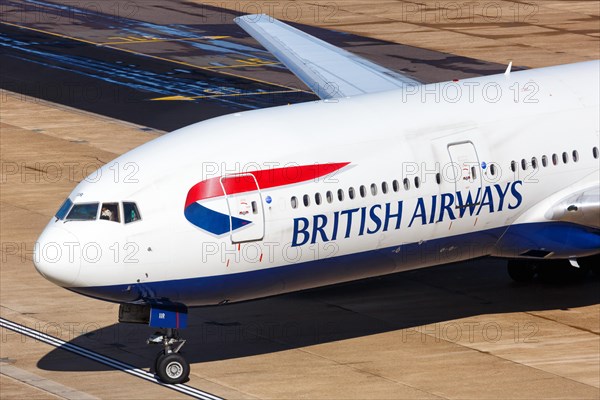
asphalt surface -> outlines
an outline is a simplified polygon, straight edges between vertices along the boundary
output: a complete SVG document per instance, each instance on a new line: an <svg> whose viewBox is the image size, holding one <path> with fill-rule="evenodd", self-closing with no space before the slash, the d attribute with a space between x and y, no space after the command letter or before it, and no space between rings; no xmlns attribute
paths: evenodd
<svg viewBox="0 0 600 400"><path fill-rule="evenodd" d="M2 1L3 16L0 25L0 88L153 128L168 131L199 121L229 113L309 101L318 99L301 82L232 21L240 13L183 1L172 1L164 4L120 3L121 9L75 3L67 5L46 1ZM407 73L423 82L435 82L501 72L505 66L319 28L292 24L308 33L395 70ZM187 23L156 23L161 17L167 20L183 21Z"/></svg>
<svg viewBox="0 0 600 400"><path fill-rule="evenodd" d="M285 89L283 94L269 85L234 76L224 76L216 72L200 70L142 56L15 27L2 25L2 39L3 51L0 61L2 68L0 87L15 92L154 128L168 131L202 120L230 113L317 99L313 94ZM175 96L189 97L210 96L207 98L188 100L152 100Z"/></svg>

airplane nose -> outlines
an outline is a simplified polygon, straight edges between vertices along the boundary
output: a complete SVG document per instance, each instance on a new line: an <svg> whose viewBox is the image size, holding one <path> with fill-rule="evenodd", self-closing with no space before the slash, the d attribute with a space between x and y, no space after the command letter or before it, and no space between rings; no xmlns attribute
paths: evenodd
<svg viewBox="0 0 600 400"><path fill-rule="evenodd" d="M35 245L34 250L34 264L36 269L43 277L56 284L63 287L72 285L75 282L79 275L81 264L81 250L76 236L67 230L60 227L48 226L42 233Z"/></svg>

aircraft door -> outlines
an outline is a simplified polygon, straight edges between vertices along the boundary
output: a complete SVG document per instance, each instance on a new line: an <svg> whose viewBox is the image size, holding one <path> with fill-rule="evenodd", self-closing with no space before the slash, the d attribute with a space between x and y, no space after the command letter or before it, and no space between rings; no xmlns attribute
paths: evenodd
<svg viewBox="0 0 600 400"><path fill-rule="evenodd" d="M229 175L221 178L221 185L226 196L230 219L230 234L232 243L237 243L262 240L264 237L265 226L263 205L261 192L255 177L251 173L243 174Z"/></svg>
<svg viewBox="0 0 600 400"><path fill-rule="evenodd" d="M482 175L481 166L475 146L471 141L464 141L462 142L452 143L447 146L448 150L453 167L454 183L456 192L461 192L466 195L469 190L472 194L472 205L478 204L481 200L481 190L477 190L482 187ZM467 203L462 206L467 206Z"/></svg>

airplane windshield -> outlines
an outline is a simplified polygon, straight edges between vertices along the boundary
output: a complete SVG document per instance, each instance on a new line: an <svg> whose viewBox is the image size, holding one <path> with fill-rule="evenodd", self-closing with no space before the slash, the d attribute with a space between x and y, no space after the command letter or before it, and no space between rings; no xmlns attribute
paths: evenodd
<svg viewBox="0 0 600 400"><path fill-rule="evenodd" d="M122 221L126 224L141 220L141 215L135 202L123 202L122 215L120 212L120 203L116 202L104 202L101 207L99 202L74 204L68 197L56 213L55 217L60 220L79 221L93 221L98 219L102 219L112 221L118 223ZM123 218L121 220L121 214Z"/></svg>
<svg viewBox="0 0 600 400"><path fill-rule="evenodd" d="M141 216L135 203L131 202L123 202L124 220L125 224L136 221L141 219Z"/></svg>
<svg viewBox="0 0 600 400"><path fill-rule="evenodd" d="M69 198L67 198L56 213L55 217L60 220L64 219L69 210L70 210L73 203Z"/></svg>
<svg viewBox="0 0 600 400"><path fill-rule="evenodd" d="M99 203L88 203L86 204L75 204L71 210L68 214L66 218L68 220L72 220L87 221L94 220L97 218Z"/></svg>

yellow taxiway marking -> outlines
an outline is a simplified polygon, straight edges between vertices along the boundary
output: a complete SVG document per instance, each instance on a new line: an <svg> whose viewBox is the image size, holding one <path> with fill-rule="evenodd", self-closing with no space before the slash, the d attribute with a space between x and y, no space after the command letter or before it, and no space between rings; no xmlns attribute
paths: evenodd
<svg viewBox="0 0 600 400"><path fill-rule="evenodd" d="M114 37L109 37L109 39L118 39L125 42L131 42L131 39L127 38L128 37L112 36Z"/></svg>
<svg viewBox="0 0 600 400"><path fill-rule="evenodd" d="M232 37L230 36L202 36L204 37L186 38L138 38L130 39L133 37L109 37L109 39L120 39L119 41L107 42L98 43L98 45L112 45L138 43L144 43L167 42L176 42L180 41L183 42L187 41L206 40L218 40Z"/></svg>
<svg viewBox="0 0 600 400"><path fill-rule="evenodd" d="M243 93L221 94L219 93L207 95L191 96L178 96L180 95L173 96L169 96L157 98L153 98L149 100L156 101L189 101L197 99L211 98L224 97L235 97L250 96L259 95L282 94L288 93L303 92L300 90L285 90L283 91L255 92L249 93Z"/></svg>
<svg viewBox="0 0 600 400"><path fill-rule="evenodd" d="M0 24L8 25L19 28L38 32L50 35L97 46L101 46L128 53L168 62L201 70L212 71L212 69L185 62L154 55L138 52L133 50L120 48L91 41L57 33L47 31L40 29L24 26L3 21L0 21ZM292 87L271 82L255 78L244 76L229 72L225 72L221 70L217 70L213 71L222 75L230 76L264 84L283 88L299 92L303 92L312 94L312 92L299 89Z"/></svg>
<svg viewBox="0 0 600 400"><path fill-rule="evenodd" d="M277 65L282 64L279 62L264 62L266 63L258 64L236 64L232 65L214 66L210 66L202 67L209 70L218 69L238 68L247 67L256 67L273 65Z"/></svg>
<svg viewBox="0 0 600 400"><path fill-rule="evenodd" d="M275 61L267 61L256 58L250 58L246 59L236 59L240 64L227 65L217 66L208 66L204 68L211 69L223 69L229 68L252 67L256 67L272 65L278 65L282 63Z"/></svg>
<svg viewBox="0 0 600 400"><path fill-rule="evenodd" d="M236 59L236 61L250 65L254 65L261 64L265 63L265 61L258 58L248 58L246 59Z"/></svg>

